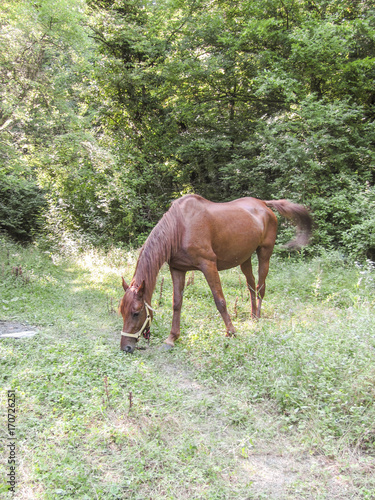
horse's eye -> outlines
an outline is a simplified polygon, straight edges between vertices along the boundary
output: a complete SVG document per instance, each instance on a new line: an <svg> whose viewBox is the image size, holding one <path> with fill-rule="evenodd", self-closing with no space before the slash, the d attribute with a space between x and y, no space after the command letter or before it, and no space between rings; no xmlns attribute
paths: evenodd
<svg viewBox="0 0 375 500"><path fill-rule="evenodd" d="M134 317L138 317L140 313L138 312L133 312L132 315Z"/></svg>

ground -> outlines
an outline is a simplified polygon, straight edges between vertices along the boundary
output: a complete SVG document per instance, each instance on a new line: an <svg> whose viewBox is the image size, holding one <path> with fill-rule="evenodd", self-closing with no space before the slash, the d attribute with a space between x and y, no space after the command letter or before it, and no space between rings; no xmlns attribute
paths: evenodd
<svg viewBox="0 0 375 500"><path fill-rule="evenodd" d="M25 323L15 322L6 321L0 320L0 337L11 337L16 338L29 337L35 335L37 332L37 328L29 325Z"/></svg>
<svg viewBox="0 0 375 500"><path fill-rule="evenodd" d="M361 470L364 462L368 461L368 472L375 471L375 461L357 451L340 457L330 458L318 453L312 455L299 445L292 436L284 435L274 439L261 438L247 439L243 428L234 422L230 426L225 418L220 402L226 399L225 394L232 390L227 386L217 386L216 392L196 380L192 372L172 362L171 358L158 356L155 361L157 370L173 385L180 389L184 395L184 400L204 401L205 407L210 407L210 412L204 414L197 431L206 442L219 441L222 453L234 454L236 467L223 475L228 483L248 485L249 499L282 499L315 500L319 498L343 500L361 498L375 498L375 490L373 497L363 495L356 489L357 475L361 475ZM258 405L254 412L254 435L265 436L268 425L273 426L273 408L266 405Z"/></svg>
<svg viewBox="0 0 375 500"><path fill-rule="evenodd" d="M16 393L17 495L7 494L6 475L9 470L4 442L0 462L0 495L13 500L42 500L46 499L103 500L236 500L375 499L375 406L375 354L374 267L344 266L339 258L297 262L274 259L261 321L254 322L249 315L249 301L243 276L235 269L222 274L223 289L238 334L228 340L205 279L197 274L185 291L182 318L182 334L174 349L166 352L159 350L170 330L172 307L172 287L167 268L162 270L151 304L156 310L149 347L141 338L141 349L129 356L119 351L122 320L115 312L122 293L121 276L130 277L136 261L136 253L117 250L107 255L93 251L78 254L75 259L50 256L33 248L10 247L8 266L3 268L0 283L0 354L2 386L0 390L0 429L6 434L6 396L9 389ZM28 279L13 276L12 265L22 262ZM7 259L7 246L2 250Z"/></svg>

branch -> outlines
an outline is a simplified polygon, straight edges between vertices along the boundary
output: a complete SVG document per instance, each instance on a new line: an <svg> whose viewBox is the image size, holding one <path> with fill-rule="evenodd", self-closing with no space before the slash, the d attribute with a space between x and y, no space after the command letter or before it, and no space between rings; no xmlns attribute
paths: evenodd
<svg viewBox="0 0 375 500"><path fill-rule="evenodd" d="M0 131L2 131L8 127L8 126L14 121L10 118L5 121L5 123L1 126L0 127Z"/></svg>

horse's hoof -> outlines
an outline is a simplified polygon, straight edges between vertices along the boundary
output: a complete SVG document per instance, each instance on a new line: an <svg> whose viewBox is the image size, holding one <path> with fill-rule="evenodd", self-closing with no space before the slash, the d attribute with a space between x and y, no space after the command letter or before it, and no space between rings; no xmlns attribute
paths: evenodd
<svg viewBox="0 0 375 500"><path fill-rule="evenodd" d="M162 344L159 348L160 351L168 351L172 350L174 346L173 346L169 344L163 343L165 344Z"/></svg>

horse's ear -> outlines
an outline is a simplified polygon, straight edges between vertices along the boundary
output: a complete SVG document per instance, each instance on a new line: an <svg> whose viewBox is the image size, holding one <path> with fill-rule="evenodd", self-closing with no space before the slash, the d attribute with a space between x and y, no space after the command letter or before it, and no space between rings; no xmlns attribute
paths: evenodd
<svg viewBox="0 0 375 500"><path fill-rule="evenodd" d="M137 295L141 298L143 297L145 289L145 280L143 280L141 284L138 288L137 291Z"/></svg>
<svg viewBox="0 0 375 500"><path fill-rule="evenodd" d="M123 276L122 278L122 285L124 289L125 293L127 291L129 287L125 281Z"/></svg>

